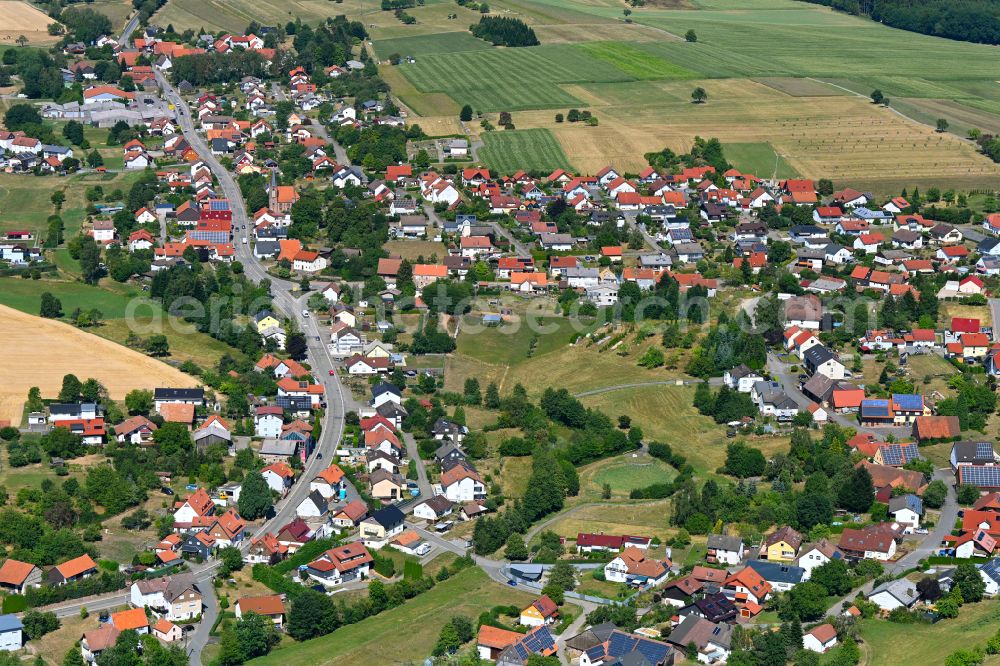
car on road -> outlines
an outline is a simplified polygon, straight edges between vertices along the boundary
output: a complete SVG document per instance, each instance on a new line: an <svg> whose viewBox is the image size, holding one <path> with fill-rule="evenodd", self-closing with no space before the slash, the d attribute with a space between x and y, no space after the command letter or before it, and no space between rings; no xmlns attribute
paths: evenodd
<svg viewBox="0 0 1000 666"><path fill-rule="evenodd" d="M334 369L330 369L329 371L329 375L332 376L336 375L335 374L335 370Z"/></svg>
<svg viewBox="0 0 1000 666"><path fill-rule="evenodd" d="M510 578L507 582L508 585L512 587L516 587L518 584L517 582L511 579Z"/></svg>
<svg viewBox="0 0 1000 666"><path fill-rule="evenodd" d="M304 318L308 318L310 316L308 310L302 310L302 315Z"/></svg>
<svg viewBox="0 0 1000 666"><path fill-rule="evenodd" d="M924 535L929 534L929 530L925 528L918 528L914 530L914 534L919 534Z"/></svg>

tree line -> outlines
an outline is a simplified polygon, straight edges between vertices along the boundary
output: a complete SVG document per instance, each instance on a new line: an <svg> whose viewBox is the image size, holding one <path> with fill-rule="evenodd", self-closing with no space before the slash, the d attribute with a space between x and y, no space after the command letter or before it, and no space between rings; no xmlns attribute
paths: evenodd
<svg viewBox="0 0 1000 666"><path fill-rule="evenodd" d="M906 0L810 0L804 0L856 15L868 15L871 19L892 27L919 33L963 41L996 45L1000 43L1000 3L995 0L922 0L918 3Z"/></svg>

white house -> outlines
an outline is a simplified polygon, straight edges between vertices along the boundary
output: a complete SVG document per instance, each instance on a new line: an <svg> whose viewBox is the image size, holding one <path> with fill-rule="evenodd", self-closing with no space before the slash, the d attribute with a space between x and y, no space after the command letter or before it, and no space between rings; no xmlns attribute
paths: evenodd
<svg viewBox="0 0 1000 666"><path fill-rule="evenodd" d="M331 353L335 356L348 356L363 350L364 342L360 334L352 328L341 322L339 322L332 327L329 342L329 348Z"/></svg>
<svg viewBox="0 0 1000 666"><path fill-rule="evenodd" d="M0 615L0 650L9 652L19 650L23 647L23 626L20 620L13 614Z"/></svg>
<svg viewBox="0 0 1000 666"><path fill-rule="evenodd" d="M996 596L1000 591L1000 557L996 557L978 567L981 576L986 586L984 594L989 597Z"/></svg>
<svg viewBox="0 0 1000 666"><path fill-rule="evenodd" d="M655 586L665 581L670 571L670 560L659 560L648 558L642 550L631 547L627 547L604 567L605 578L609 581Z"/></svg>
<svg viewBox="0 0 1000 666"><path fill-rule="evenodd" d="M908 608L918 601L919 595L916 586L912 581L904 578L886 582L873 590L867 599L875 604L885 611L891 611L897 608Z"/></svg>
<svg viewBox="0 0 1000 666"><path fill-rule="evenodd" d="M343 471L335 464L331 464L330 466L320 471L310 482L310 491L318 491L323 498L328 500L333 497L339 495L341 490L346 487L346 479Z"/></svg>
<svg viewBox="0 0 1000 666"><path fill-rule="evenodd" d="M465 502L486 499L486 490L483 480L477 471L469 466L459 463L442 473L440 481L445 497L452 502Z"/></svg>
<svg viewBox="0 0 1000 666"><path fill-rule="evenodd" d="M818 653L823 653L829 650L837 644L837 633L833 626L828 623L824 623L808 631L803 634L803 648Z"/></svg>
<svg viewBox="0 0 1000 666"><path fill-rule="evenodd" d="M730 388L743 393L750 393L755 382L763 380L763 376L752 370L745 365L742 364L724 372L723 381Z"/></svg>
<svg viewBox="0 0 1000 666"><path fill-rule="evenodd" d="M413 513L414 517L430 521L436 521L452 513L454 504L448 498L443 495L435 495L414 507Z"/></svg>
<svg viewBox="0 0 1000 666"><path fill-rule="evenodd" d="M301 250L293 257L293 269L300 272L313 273L321 271L327 267L328 263L327 259L315 251Z"/></svg>
<svg viewBox="0 0 1000 666"><path fill-rule="evenodd" d="M843 559L843 554L835 545L824 539L814 544L809 544L801 548L799 556L795 564L804 570L802 581L810 580L813 570L829 562L834 559Z"/></svg>
<svg viewBox="0 0 1000 666"><path fill-rule="evenodd" d="M254 417L255 429L255 435L259 437L274 439L280 437L283 423L283 411L281 407L277 406L262 406L256 408Z"/></svg>
<svg viewBox="0 0 1000 666"><path fill-rule="evenodd" d="M707 561L719 564L732 565L740 564L744 555L745 547L743 541L740 537L718 534L709 534L707 542Z"/></svg>
<svg viewBox="0 0 1000 666"><path fill-rule="evenodd" d="M294 480L294 472L288 464L283 462L276 462L265 467L261 470L261 474L271 490L284 497Z"/></svg>
<svg viewBox="0 0 1000 666"><path fill-rule="evenodd" d="M905 534L911 534L920 527L923 510L922 502L921 498L913 494L907 494L891 498L889 502L889 506L888 510L894 521L903 526Z"/></svg>
<svg viewBox="0 0 1000 666"><path fill-rule="evenodd" d="M296 514L302 518L317 518L326 514L328 510L328 501L320 494L318 490L314 490L296 507Z"/></svg>

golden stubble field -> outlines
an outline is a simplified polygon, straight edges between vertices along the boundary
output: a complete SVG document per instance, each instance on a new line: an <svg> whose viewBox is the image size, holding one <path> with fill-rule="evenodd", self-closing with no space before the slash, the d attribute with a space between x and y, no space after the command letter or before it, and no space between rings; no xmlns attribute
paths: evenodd
<svg viewBox="0 0 1000 666"><path fill-rule="evenodd" d="M32 45L54 43L59 38L48 34L47 26L55 21L38 9L25 2L14 0L0 0L0 45L14 46L19 36L24 35Z"/></svg>
<svg viewBox="0 0 1000 666"><path fill-rule="evenodd" d="M33 386L39 386L43 397L54 397L60 389L63 375L71 373L83 380L92 377L98 379L108 390L113 399L120 400L132 389L151 389L157 387L192 387L198 385L195 379L164 363L61 322L33 316L0 304L0 338L6 343L0 383L0 419L9 419L15 424L20 422L26 393Z"/></svg>
<svg viewBox="0 0 1000 666"><path fill-rule="evenodd" d="M749 79L719 79L681 82L641 82L626 84L583 84L566 86L567 92L582 100L599 120L599 127L554 122L554 110L513 112L513 120L518 128L547 127L560 143L571 163L583 173L595 173L606 165L637 172L647 165L642 154L668 147L679 153L689 150L695 136L716 137L725 143L769 142L781 156L806 178L831 178L838 183L849 183L885 192L897 192L900 186L930 185L963 189L1000 185L1000 166L977 153L971 142L908 119L895 112L851 95L794 96ZM690 93L698 85L710 94L707 104L691 104ZM412 118L412 122L425 123L424 118Z"/></svg>

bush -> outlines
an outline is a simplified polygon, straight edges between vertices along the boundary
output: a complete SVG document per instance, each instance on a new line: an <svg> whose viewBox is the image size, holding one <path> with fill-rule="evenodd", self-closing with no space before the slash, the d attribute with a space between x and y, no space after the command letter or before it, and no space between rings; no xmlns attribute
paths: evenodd
<svg viewBox="0 0 1000 666"><path fill-rule="evenodd" d="M26 610L28 606L27 600L24 596L18 595L9 595L4 597L2 605L2 613L7 614L19 613Z"/></svg>

